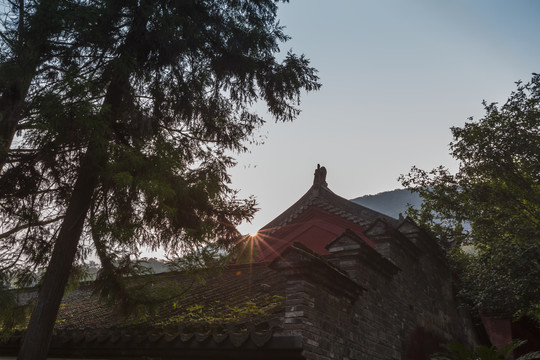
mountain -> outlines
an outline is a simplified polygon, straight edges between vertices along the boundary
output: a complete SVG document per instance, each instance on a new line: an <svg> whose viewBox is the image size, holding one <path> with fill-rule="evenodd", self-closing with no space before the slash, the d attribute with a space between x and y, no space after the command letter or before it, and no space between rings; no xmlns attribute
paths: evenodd
<svg viewBox="0 0 540 360"><path fill-rule="evenodd" d="M422 202L422 200L418 194L406 189L398 189L390 191L383 192L373 195L365 195L351 200L351 201L379 212L398 219L400 212L404 216L409 204L415 208L419 208Z"/></svg>

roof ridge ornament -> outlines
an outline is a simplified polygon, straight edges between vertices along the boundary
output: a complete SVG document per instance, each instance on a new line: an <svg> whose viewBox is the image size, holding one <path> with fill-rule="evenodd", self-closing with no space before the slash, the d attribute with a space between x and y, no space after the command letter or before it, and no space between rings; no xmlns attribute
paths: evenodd
<svg viewBox="0 0 540 360"><path fill-rule="evenodd" d="M326 181L326 179L327 171L325 167L321 167L320 164L317 164L317 167L314 174L314 180L313 185L316 186L323 186L327 187L328 185Z"/></svg>

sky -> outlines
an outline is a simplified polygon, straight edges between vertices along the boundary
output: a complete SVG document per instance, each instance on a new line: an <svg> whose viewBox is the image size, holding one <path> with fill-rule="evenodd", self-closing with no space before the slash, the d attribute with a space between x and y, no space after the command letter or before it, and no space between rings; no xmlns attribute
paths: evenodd
<svg viewBox="0 0 540 360"><path fill-rule="evenodd" d="M305 54L318 71L323 86L320 91L306 94L302 98L300 116L292 123L275 123L270 116L257 135L265 144L251 147L248 153L234 154L238 163L231 171L231 187L239 190L239 197L256 196L259 210L251 223L243 223L239 229L242 233L254 233L298 200L312 185L314 171L318 163L327 168L329 188L338 195L350 199L360 196L401 188L397 179L414 165L426 170L443 165L455 171L458 164L450 157L448 144L452 141L450 127L463 125L471 116L476 120L484 115L482 101L504 103L519 80L527 82L533 72L540 73L540 1L536 0L370 0L293 0L280 6L278 17L292 39L281 46L281 50Z"/></svg>

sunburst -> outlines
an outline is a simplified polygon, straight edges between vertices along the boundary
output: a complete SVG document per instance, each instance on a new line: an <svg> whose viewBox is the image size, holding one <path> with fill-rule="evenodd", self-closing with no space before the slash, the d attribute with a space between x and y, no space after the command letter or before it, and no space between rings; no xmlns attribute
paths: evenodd
<svg viewBox="0 0 540 360"><path fill-rule="evenodd" d="M272 236L271 233L277 228L267 228L258 231L254 235L248 234L238 240L237 245L241 247L240 250L240 257L243 257L248 251L249 257L249 262L253 262L263 254L268 251L279 257L280 255L270 243L274 244L279 243L282 239Z"/></svg>

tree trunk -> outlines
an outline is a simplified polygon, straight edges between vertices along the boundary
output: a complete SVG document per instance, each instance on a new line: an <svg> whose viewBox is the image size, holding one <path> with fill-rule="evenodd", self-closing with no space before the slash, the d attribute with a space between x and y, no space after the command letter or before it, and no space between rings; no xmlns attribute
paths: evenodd
<svg viewBox="0 0 540 360"><path fill-rule="evenodd" d="M71 268L74 260L86 217L91 205L94 191L98 183L100 169L107 161L106 151L101 147L108 142L106 138L102 138L100 147L96 141L91 141L83 158L60 231L54 246L51 258L47 268L35 308L32 313L18 356L18 360L45 360L47 355L49 346L60 304L68 281ZM110 83L102 108L116 107L119 109L122 97L122 86L126 85L126 75L117 77ZM106 124L111 124L110 112L104 118Z"/></svg>
<svg viewBox="0 0 540 360"><path fill-rule="evenodd" d="M73 261L77 250L77 246L82 232L85 219L91 203L94 190L98 180L97 162L92 147L89 147L82 162L78 177L57 239L54 248L41 288L36 306L31 316L29 324L17 359L33 360L46 359L58 311L69 276Z"/></svg>
<svg viewBox="0 0 540 360"><path fill-rule="evenodd" d="M78 242L81 236L85 220L91 205L94 191L98 183L100 169L106 162L107 155L102 146L108 142L106 138L101 138L101 146L95 141L91 141L83 158L60 231L54 246L53 252L44 277L36 306L32 313L28 327L18 356L18 360L42 360L46 359L57 315L77 249ZM120 108L122 94L127 83L127 78L124 73L122 76L116 76L109 86L103 104L103 108ZM111 112L104 114L104 121L107 125L112 123Z"/></svg>
<svg viewBox="0 0 540 360"><path fill-rule="evenodd" d="M79 170L73 192L44 278L36 306L33 312L18 355L18 360L45 360L47 355L56 319L83 228L85 220L91 205L94 191L99 181L99 170L107 161L106 148L109 134L93 134L100 137L99 142L91 140ZM111 81L107 89L102 107L103 124L108 127L114 127L114 122L122 112L122 103L130 88L129 77L131 72L127 70L120 72L116 71L111 74ZM135 21L126 37L125 46L118 60L118 64L123 64L126 59L145 59L150 49L133 46L147 31L148 14L143 12L139 5L136 9ZM147 5L152 2L148 0Z"/></svg>

